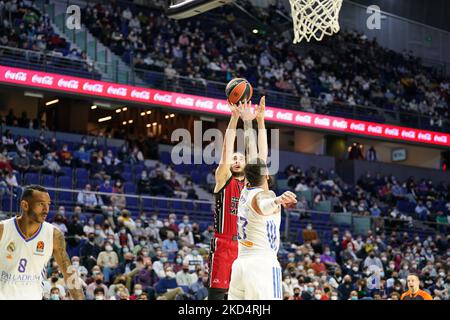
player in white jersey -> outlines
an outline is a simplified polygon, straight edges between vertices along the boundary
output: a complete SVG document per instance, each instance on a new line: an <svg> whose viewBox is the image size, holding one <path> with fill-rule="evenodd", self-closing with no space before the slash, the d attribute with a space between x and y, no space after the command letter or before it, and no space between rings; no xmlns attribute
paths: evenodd
<svg viewBox="0 0 450 320"><path fill-rule="evenodd" d="M82 300L84 296L77 272L72 266L66 251L66 242L61 231L45 221L48 214L50 203L50 197L46 189L40 186L33 185L25 188L20 203L21 215L0 222L0 300L43 300L43 283L45 275L45 268L52 255L53 255L65 280L72 298Z"/></svg>
<svg viewBox="0 0 450 320"><path fill-rule="evenodd" d="M244 172L247 186L241 193L238 208L238 257L233 264L228 300L263 300L282 299L282 272L277 257L280 239L281 205L290 206L296 203L296 195L291 192L285 192L281 197L276 197L275 193L269 190L268 182L269 178L266 164L268 151L267 138L264 121L265 100L256 109L256 119L258 123L258 151L256 151L256 139L253 132L246 132L245 137L246 150L249 159L254 159L247 163ZM247 111L251 108L246 108L240 117L250 118Z"/></svg>
<svg viewBox="0 0 450 320"><path fill-rule="evenodd" d="M290 206L296 203L296 195L288 191L277 197L273 191L269 190L268 181L267 169L263 160L257 159L256 163L248 163L244 170L248 184L241 194L238 209L238 257L233 264L228 300L282 300L282 271L277 258L280 240L281 205Z"/></svg>

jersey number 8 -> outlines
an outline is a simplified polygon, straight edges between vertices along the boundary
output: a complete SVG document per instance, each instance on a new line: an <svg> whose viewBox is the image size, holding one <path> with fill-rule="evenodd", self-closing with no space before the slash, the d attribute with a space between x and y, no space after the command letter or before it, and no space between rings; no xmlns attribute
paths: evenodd
<svg viewBox="0 0 450 320"><path fill-rule="evenodd" d="M24 273L26 269L27 263L27 259L20 259L19 264L18 270L20 273Z"/></svg>

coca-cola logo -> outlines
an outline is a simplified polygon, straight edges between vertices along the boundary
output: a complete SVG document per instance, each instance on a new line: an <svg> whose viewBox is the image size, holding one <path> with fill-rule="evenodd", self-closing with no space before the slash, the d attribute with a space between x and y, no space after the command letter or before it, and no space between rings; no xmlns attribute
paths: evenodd
<svg viewBox="0 0 450 320"><path fill-rule="evenodd" d="M375 126L369 125L368 128L368 132L371 133L382 134L382 127L380 126Z"/></svg>
<svg viewBox="0 0 450 320"><path fill-rule="evenodd" d="M401 136L405 138L415 139L416 134L414 133L416 132L412 131L402 130Z"/></svg>
<svg viewBox="0 0 450 320"><path fill-rule="evenodd" d="M45 76L33 75L31 83L35 83L47 85L53 85L53 77L49 76Z"/></svg>
<svg viewBox="0 0 450 320"><path fill-rule="evenodd" d="M98 83L92 84L88 82L85 82L83 86L83 90L91 92L102 93L103 91L103 85Z"/></svg>
<svg viewBox="0 0 450 320"><path fill-rule="evenodd" d="M227 106L229 105L224 103L218 102L216 106L216 110L221 111L229 112L230 110L229 106Z"/></svg>
<svg viewBox="0 0 450 320"><path fill-rule="evenodd" d="M109 86L107 89L107 93L113 95L115 95L125 97L127 94L127 89L123 87L119 87Z"/></svg>
<svg viewBox="0 0 450 320"><path fill-rule="evenodd" d="M394 136L398 136L399 134L399 130L395 128L386 128L385 130L385 134L387 135Z"/></svg>
<svg viewBox="0 0 450 320"><path fill-rule="evenodd" d="M194 101L196 101L192 98L188 98L178 97L176 99L176 104L181 105L182 105L193 107L194 105Z"/></svg>
<svg viewBox="0 0 450 320"><path fill-rule="evenodd" d="M357 123L351 123L350 128L351 129L357 131L364 132L365 130L365 124Z"/></svg>
<svg viewBox="0 0 450 320"><path fill-rule="evenodd" d="M75 80L66 80L61 78L58 82L58 87L60 87L70 89L78 89L79 85L79 81Z"/></svg>
<svg viewBox="0 0 450 320"><path fill-rule="evenodd" d="M431 134L427 133L419 133L418 135L418 139L421 140L431 141L432 137L431 139Z"/></svg>
<svg viewBox="0 0 450 320"><path fill-rule="evenodd" d="M290 112L278 112L276 116L277 119L283 120L292 121L293 118L293 114Z"/></svg>
<svg viewBox="0 0 450 320"><path fill-rule="evenodd" d="M265 113L265 118L270 118L271 120L274 116L274 111L272 110L267 110L266 108Z"/></svg>
<svg viewBox="0 0 450 320"><path fill-rule="evenodd" d="M207 109L212 109L214 108L214 104L212 100L198 100L195 102L195 106L200 108Z"/></svg>
<svg viewBox="0 0 450 320"><path fill-rule="evenodd" d="M296 122L304 123L309 124L311 124L312 120L312 117L310 116L304 115L306 116L298 115L297 115L295 119Z"/></svg>
<svg viewBox="0 0 450 320"><path fill-rule="evenodd" d="M150 92L148 91L144 91L132 90L131 95L132 98L135 98L145 100L149 100L150 98Z"/></svg>
<svg viewBox="0 0 450 320"><path fill-rule="evenodd" d="M448 139L447 140L447 136L443 136L435 135L434 137L434 141L436 142L443 143L447 143Z"/></svg>
<svg viewBox="0 0 450 320"><path fill-rule="evenodd" d="M7 70L5 73L5 79L7 79L19 81L26 81L27 79L27 73L23 72L12 72L11 70Z"/></svg>
<svg viewBox="0 0 450 320"><path fill-rule="evenodd" d="M154 96L154 100L159 102L172 103L172 95L170 94L162 94L156 93Z"/></svg>
<svg viewBox="0 0 450 320"><path fill-rule="evenodd" d="M333 127L341 129L347 129L347 122L343 120L334 120L332 124Z"/></svg>
<svg viewBox="0 0 450 320"><path fill-rule="evenodd" d="M315 117L314 124L318 125L325 126L329 127L330 126L330 122L331 122L329 118L323 118L317 117L316 119Z"/></svg>

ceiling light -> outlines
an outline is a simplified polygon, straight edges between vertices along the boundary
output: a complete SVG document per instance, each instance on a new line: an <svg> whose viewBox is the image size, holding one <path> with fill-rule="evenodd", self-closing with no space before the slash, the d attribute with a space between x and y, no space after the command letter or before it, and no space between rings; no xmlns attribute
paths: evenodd
<svg viewBox="0 0 450 320"><path fill-rule="evenodd" d="M46 106L47 106L58 103L59 101L59 99L56 99L46 102Z"/></svg>
<svg viewBox="0 0 450 320"><path fill-rule="evenodd" d="M120 113L121 111L121 109L116 109L116 113Z"/></svg>
<svg viewBox="0 0 450 320"><path fill-rule="evenodd" d="M98 122L103 122L111 120L113 118L110 116L109 116L102 118L98 119Z"/></svg>
<svg viewBox="0 0 450 320"><path fill-rule="evenodd" d="M97 105L92 105L91 108L91 110L93 110L97 109Z"/></svg>

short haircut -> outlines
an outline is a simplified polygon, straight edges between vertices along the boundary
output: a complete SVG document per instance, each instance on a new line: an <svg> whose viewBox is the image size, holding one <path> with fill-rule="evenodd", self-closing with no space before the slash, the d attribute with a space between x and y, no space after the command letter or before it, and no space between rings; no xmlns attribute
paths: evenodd
<svg viewBox="0 0 450 320"><path fill-rule="evenodd" d="M96 293L101 293L105 294L104 288L102 287L96 287L94 290L94 295L98 294Z"/></svg>
<svg viewBox="0 0 450 320"><path fill-rule="evenodd" d="M259 186L263 183L265 178L267 174L267 165L262 159L258 158L254 159L245 165L244 171L245 177L250 185L251 186Z"/></svg>
<svg viewBox="0 0 450 320"><path fill-rule="evenodd" d="M48 193L48 190L45 188L39 185L30 185L26 187L25 188L21 197L21 201L24 200L28 200L33 197L33 192L36 191Z"/></svg>
<svg viewBox="0 0 450 320"><path fill-rule="evenodd" d="M420 282L420 278L418 274L414 273L409 273L407 277L412 276L416 277Z"/></svg>

